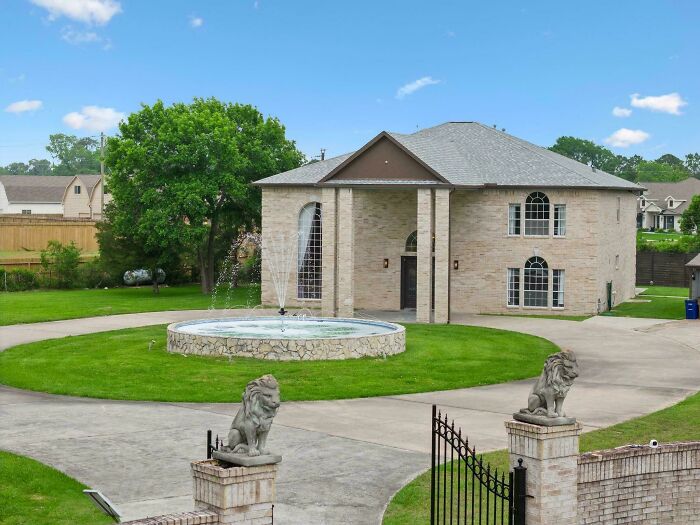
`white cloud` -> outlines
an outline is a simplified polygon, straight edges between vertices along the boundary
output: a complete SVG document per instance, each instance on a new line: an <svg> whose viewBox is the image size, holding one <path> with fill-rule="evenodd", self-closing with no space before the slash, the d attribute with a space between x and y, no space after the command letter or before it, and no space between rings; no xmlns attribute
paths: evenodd
<svg viewBox="0 0 700 525"><path fill-rule="evenodd" d="M625 118L631 116L632 112L632 110L628 108L618 107L620 106L615 106L612 111L612 115L618 117Z"/></svg>
<svg viewBox="0 0 700 525"><path fill-rule="evenodd" d="M78 45L86 43L102 42L102 38L96 33L92 31L84 31L76 30L70 26L66 26L61 31L61 38L65 41L73 45Z"/></svg>
<svg viewBox="0 0 700 525"><path fill-rule="evenodd" d="M115 0L30 0L33 4L46 9L49 13L49 19L54 20L63 16L70 19L90 24L104 25L109 22L111 18L122 11L120 2Z"/></svg>
<svg viewBox="0 0 700 525"><path fill-rule="evenodd" d="M199 17L191 17L190 19L190 23L191 27L196 28L198 28L202 26L204 22L203 18Z"/></svg>
<svg viewBox="0 0 700 525"><path fill-rule="evenodd" d="M119 112L112 108L104 108L96 106L84 106L80 112L73 112L69 113L63 117L63 122L74 129L84 129L92 131L105 131L114 127L125 117L125 113Z"/></svg>
<svg viewBox="0 0 700 525"><path fill-rule="evenodd" d="M639 94L633 94L630 96L631 100L631 105L634 107L648 109L657 112L662 112L677 115L681 115L680 108L687 105L687 101L683 100L679 93L674 92L665 95L641 97Z"/></svg>
<svg viewBox="0 0 700 525"><path fill-rule="evenodd" d="M635 144L639 144L647 140L650 136L650 134L641 130L634 130L626 128L621 128L605 139L605 142L610 145L616 147L625 148Z"/></svg>
<svg viewBox="0 0 700 525"><path fill-rule="evenodd" d="M20 113L35 111L42 108L43 104L42 100L23 100L12 103L5 108L6 112L19 114Z"/></svg>
<svg viewBox="0 0 700 525"><path fill-rule="evenodd" d="M401 99L425 87L431 85L438 84L442 81L433 79L431 76L426 76L406 84L402 86L397 90L396 97L397 99Z"/></svg>
<svg viewBox="0 0 700 525"><path fill-rule="evenodd" d="M20 74L14 77L9 78L8 81L11 83L17 83L22 82L26 79L26 75L23 73Z"/></svg>

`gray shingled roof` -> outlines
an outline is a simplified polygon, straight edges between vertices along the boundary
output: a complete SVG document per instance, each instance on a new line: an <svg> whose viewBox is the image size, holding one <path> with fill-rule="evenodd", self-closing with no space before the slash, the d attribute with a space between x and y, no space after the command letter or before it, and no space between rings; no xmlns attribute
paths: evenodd
<svg viewBox="0 0 700 525"><path fill-rule="evenodd" d="M480 187L485 185L567 187L625 189L641 191L641 186L599 170L595 171L588 166L490 127L474 122L449 122L411 134L388 133L389 135L438 173L453 186ZM314 185L352 154L348 154L308 165L260 180L255 184L264 185ZM331 180L322 184L331 184Z"/></svg>
<svg viewBox="0 0 700 525"><path fill-rule="evenodd" d="M75 176L77 176L85 187L87 194L91 196L94 189L101 177L100 175L86 174L79 174Z"/></svg>
<svg viewBox="0 0 700 525"><path fill-rule="evenodd" d="M656 183L650 182L644 183L647 189L644 194L646 200L654 202L657 206L661 208L663 213L676 215L680 215L689 205L694 195L700 195L700 179L690 178L674 183L670 182ZM667 209L665 199L670 196L677 200L686 200L673 209Z"/></svg>
<svg viewBox="0 0 700 525"><path fill-rule="evenodd" d="M0 182L4 187L9 203L61 203L65 190L74 177L72 176L43 176L21 175L1 175Z"/></svg>

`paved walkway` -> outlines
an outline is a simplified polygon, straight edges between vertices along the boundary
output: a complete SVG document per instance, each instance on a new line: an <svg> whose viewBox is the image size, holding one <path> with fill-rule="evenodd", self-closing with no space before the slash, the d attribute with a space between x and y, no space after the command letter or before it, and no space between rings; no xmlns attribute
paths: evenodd
<svg viewBox="0 0 700 525"><path fill-rule="evenodd" d="M437 403L452 416L481 451L506 446L503 421L526 400L531 380L461 390L338 401L284 402L271 432L271 447L282 452L284 459L280 469L276 523L377 524L389 499L405 482L428 467L430 404ZM128 518L192 508L189 461L205 454L205 430L210 427L224 436L238 405L108 401L47 395L0 387L0 447L37 458L106 493ZM582 322L490 316L463 316L455 322L520 331L546 337L562 347L576 350L582 371L566 402L569 413L578 417L589 431L669 406L700 389L700 322L597 317ZM22 342L222 314L215 312L192 311L151 313L0 327L0 350Z"/></svg>

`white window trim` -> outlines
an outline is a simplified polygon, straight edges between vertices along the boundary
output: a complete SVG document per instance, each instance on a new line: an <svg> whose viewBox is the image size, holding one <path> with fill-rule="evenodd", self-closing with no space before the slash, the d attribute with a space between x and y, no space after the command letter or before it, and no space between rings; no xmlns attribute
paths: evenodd
<svg viewBox="0 0 700 525"><path fill-rule="evenodd" d="M523 294L522 277L523 273L521 268L513 266L514 267L506 267L506 308L517 309L521 308L523 298ZM519 282L518 291L518 300L519 304L515 305L509 304L510 294L510 270L512 269L518 271L518 284Z"/></svg>
<svg viewBox="0 0 700 525"><path fill-rule="evenodd" d="M552 305L551 308L553 310L562 310L566 309L567 305L566 296L566 273L564 269L559 268L555 269L552 269L552 276L551 299L550 304ZM554 272L559 271L564 275L564 280L560 279L560 286L563 282L564 286L561 288L561 292L564 296L564 306L554 306Z"/></svg>
<svg viewBox="0 0 700 525"><path fill-rule="evenodd" d="M517 238L521 238L524 233L523 204L519 202L512 202L508 204L506 215L507 221L506 227L507 231L507 237ZM520 233L510 233L510 227L511 223L510 218L510 214L511 206L519 206L519 215L518 224Z"/></svg>
<svg viewBox="0 0 700 525"><path fill-rule="evenodd" d="M567 214L567 205L564 203L560 203L558 204L554 204L552 208L552 237L557 239L566 238L567 234L568 227L567 220L568 219ZM563 207L564 211L564 234L560 235L556 233L555 225L556 209L558 207Z"/></svg>

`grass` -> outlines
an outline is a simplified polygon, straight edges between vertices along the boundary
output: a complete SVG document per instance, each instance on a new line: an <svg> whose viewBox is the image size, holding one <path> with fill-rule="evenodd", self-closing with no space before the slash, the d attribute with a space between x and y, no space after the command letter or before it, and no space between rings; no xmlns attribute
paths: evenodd
<svg viewBox="0 0 700 525"><path fill-rule="evenodd" d="M580 452L587 452L631 444L644 444L655 438L662 443L667 442L697 440L700 434L700 392L669 408L610 427L583 434L580 439ZM391 501L384 516L383 525L407 525L417 523L428 523L430 519L430 471L428 470L402 488ZM507 450L501 450L483 454L483 460L501 472L507 472L509 468ZM447 465L447 474L448 482L453 465ZM465 468L462 462L460 469Z"/></svg>
<svg viewBox="0 0 700 525"><path fill-rule="evenodd" d="M535 376L540 372L544 357L559 350L552 342L534 336L501 330L454 325L407 325L407 351L387 358L366 358L338 361L281 362L243 358L234 359L167 354L165 326L155 326L43 341L11 348L0 354L0 383L24 389L60 394L102 398L136 400L211 402L238 402L247 381L266 373L274 374L282 386L281 392L283 400L315 400L352 398L443 390L498 383ZM148 348L151 339L157 341L150 352Z"/></svg>
<svg viewBox="0 0 700 525"><path fill-rule="evenodd" d="M542 314L515 314L479 314L482 315L496 316L517 317L530 317L546 319L564 320L580 322L590 318L592 315L564 315Z"/></svg>
<svg viewBox="0 0 700 525"><path fill-rule="evenodd" d="M150 286L127 288L67 290L42 290L22 292L0 292L0 325L5 325L129 313L173 310L206 309L212 304L212 297L201 293L199 285L162 287L159 294L154 294ZM251 307L260 303L259 285L234 289L229 300L229 306L236 307L244 306ZM225 293L221 293L217 299L216 306L220 308L226 305Z"/></svg>
<svg viewBox="0 0 700 525"><path fill-rule="evenodd" d="M0 451L0 525L67 525L86 524L95 525L113 523L111 519L99 511L82 492L85 486L59 471L26 457Z"/></svg>
<svg viewBox="0 0 700 525"><path fill-rule="evenodd" d="M656 286L649 286L639 295L644 296L648 295L657 296L671 296L675 297L688 298L688 293L689 291L687 287L678 287Z"/></svg>
<svg viewBox="0 0 700 525"><path fill-rule="evenodd" d="M641 240L648 241L677 241L686 237L692 237L681 233L675 232L670 233L668 232L655 232L637 231L637 238Z"/></svg>
<svg viewBox="0 0 700 525"><path fill-rule="evenodd" d="M604 314L613 316L662 319L685 319L685 305L684 301L688 296L688 292L687 288L675 287L649 286L642 294L638 295L635 299L649 302L624 302L614 307L613 310Z"/></svg>

